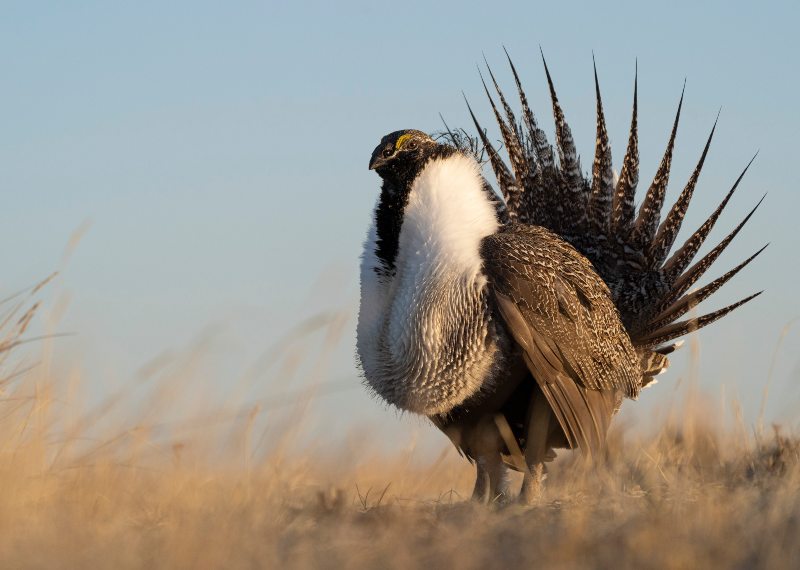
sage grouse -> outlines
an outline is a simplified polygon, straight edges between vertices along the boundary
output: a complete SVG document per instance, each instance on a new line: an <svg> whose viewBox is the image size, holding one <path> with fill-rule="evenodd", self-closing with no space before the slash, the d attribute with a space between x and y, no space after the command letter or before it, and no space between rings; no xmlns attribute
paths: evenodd
<svg viewBox="0 0 800 570"><path fill-rule="evenodd" d="M366 382L377 395L400 409L428 416L478 468L473 498L479 501L509 500L508 466L524 472L520 501L529 503L539 495L545 462L555 457L554 448L578 448L590 457L602 449L609 424L624 397L633 398L669 365L666 356L681 344L676 338L713 322L759 294L702 316L677 320L727 282L763 249L704 287L688 292L738 233L753 212L700 260L690 265L744 175L743 171L714 213L669 257L703 166L714 129L688 182L662 221L661 217L683 96L679 104L665 154L637 212L633 199L639 176L636 80L629 138L618 179L614 179L609 142L595 69L597 131L591 179L584 178L574 142L545 64L555 123L557 157L530 109L514 66L509 58L521 105L521 122L517 119L489 69L503 114L486 88L511 166L507 166L471 112L480 142L453 135L437 140L418 130L396 131L382 138L368 164L383 179L363 253L357 343L359 360ZM503 195L501 200L481 174L477 150L482 144Z"/></svg>

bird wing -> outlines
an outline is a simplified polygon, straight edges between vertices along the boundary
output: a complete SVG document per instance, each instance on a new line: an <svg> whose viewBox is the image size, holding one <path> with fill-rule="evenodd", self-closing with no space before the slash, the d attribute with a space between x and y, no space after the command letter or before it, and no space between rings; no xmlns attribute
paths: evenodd
<svg viewBox="0 0 800 570"><path fill-rule="evenodd" d="M642 377L638 356L622 323L608 288L588 260L567 243L546 229L536 226L513 224L483 240L481 250L484 267L496 305L513 338L521 346L526 364L542 390L572 447L578 446L591 453L602 446L612 416L618 404L620 394L636 398L641 387Z"/></svg>

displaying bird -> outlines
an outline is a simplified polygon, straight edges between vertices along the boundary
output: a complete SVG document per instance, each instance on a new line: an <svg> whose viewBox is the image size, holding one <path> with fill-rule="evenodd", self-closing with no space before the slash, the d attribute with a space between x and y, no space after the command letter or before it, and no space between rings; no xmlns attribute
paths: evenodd
<svg viewBox="0 0 800 570"><path fill-rule="evenodd" d="M597 139L591 178L586 178L545 62L545 69L555 121L556 147L551 146L531 111L513 63L509 60L521 104L519 123L489 69L503 114L484 83L510 163L508 167L469 109L479 137L470 143L452 133L438 140L418 130L399 130L383 137L368 162L383 181L364 248L361 267L361 298L357 330L357 356L367 384L376 395L400 409L429 417L478 468L473 499L484 502L510 500L508 468L524 472L519 501L529 504L539 496L546 462L553 459L557 448L578 448L590 458L602 450L610 422L625 397L633 398L669 365L667 356L681 344L675 339L719 319L761 293L701 316L678 320L752 261L763 249L700 289L689 291L743 227L758 205L714 248L692 265L694 258L745 174L747 166L712 215L670 256L717 126L715 121L698 163L675 203L661 220L683 94L664 156L637 212L633 203L638 180L637 88L634 80L633 110L627 148L617 181L613 175L611 153L595 68ZM482 175L477 140L487 155L501 191L501 198Z"/></svg>

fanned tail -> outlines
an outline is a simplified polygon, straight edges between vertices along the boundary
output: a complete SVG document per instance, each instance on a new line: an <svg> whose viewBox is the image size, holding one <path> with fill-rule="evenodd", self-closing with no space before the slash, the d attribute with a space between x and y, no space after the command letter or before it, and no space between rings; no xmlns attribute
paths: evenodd
<svg viewBox="0 0 800 570"><path fill-rule="evenodd" d="M680 346L681 341L669 343L677 338L714 322L760 294L756 293L716 311L681 321L677 320L711 296L759 255L763 247L735 267L699 289L690 292L691 287L705 274L754 213L761 200L721 242L697 262L692 262L736 190L753 161L749 162L718 206L700 227L670 256L708 155L719 117L715 120L693 172L677 199L661 221L685 90L684 83L667 146L657 171L636 215L634 203L639 171L638 138L638 64L635 78L631 120L626 151L617 183L613 181L611 151L596 66L594 70L597 121L595 149L591 180L584 178L573 138L557 96L551 74L543 55L542 59L554 117L558 162L554 158L554 152L531 110L516 69L506 52L519 97L522 121L518 122L491 69L489 74L504 114L500 112L485 84L485 89L500 130L511 168L505 164L470 111L507 204L512 220L546 227L568 241L590 259L609 287L626 328L641 353L644 384L650 381L669 364L666 356Z"/></svg>

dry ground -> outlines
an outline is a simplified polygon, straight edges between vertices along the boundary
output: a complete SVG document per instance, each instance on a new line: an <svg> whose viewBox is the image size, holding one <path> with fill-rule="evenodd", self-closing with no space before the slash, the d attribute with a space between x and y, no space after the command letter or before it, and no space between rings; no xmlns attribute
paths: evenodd
<svg viewBox="0 0 800 570"><path fill-rule="evenodd" d="M472 468L450 449L427 459L410 449L383 456L349 447L326 449L324 440L300 446L296 425L280 436L268 431L273 442L266 453L253 454L257 408L223 429L212 423L187 431L165 429L154 409L171 407L177 386L158 386L140 417L122 417L119 394L82 413L46 367L13 376L9 354L30 319L15 315L6 322L7 338L0 346L0 358L6 358L6 380L0 382L0 568L409 568L553 567L557 568L800 568L800 439L776 429L757 434L745 426L718 427L699 399L646 435L619 428L612 433L608 453L602 464L590 469L566 451L552 466L544 499L537 507L479 507L466 501L472 485Z"/></svg>
<svg viewBox="0 0 800 570"><path fill-rule="evenodd" d="M8 399L0 405L3 420L0 465L0 556L1 568L233 568L318 567L322 568L491 567L622 568L800 567L800 441L775 432L759 441L742 433L721 433L696 424L677 430L666 425L658 435L642 439L616 432L605 464L589 470L570 454L553 464L544 501L536 508L475 506L463 500L470 492L472 469L448 450L435 460L420 463L409 456L360 458L351 468L345 452L336 461L330 454L310 453L302 457L279 447L254 466L236 459L234 453L226 460L194 452L198 445L152 443L146 429L134 428L83 447L79 436L61 440L40 427L49 406L33 399Z"/></svg>

